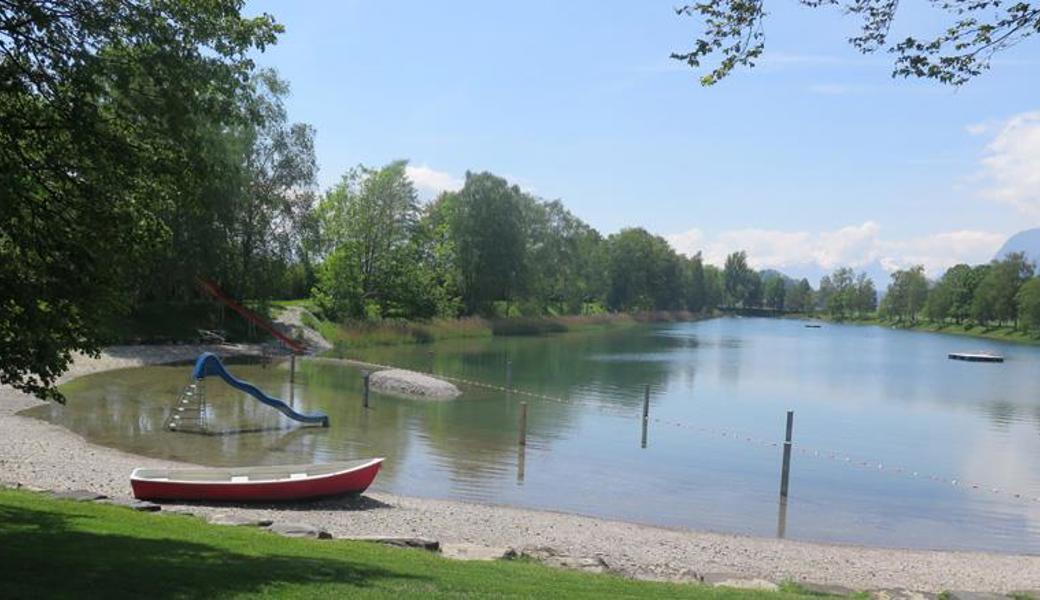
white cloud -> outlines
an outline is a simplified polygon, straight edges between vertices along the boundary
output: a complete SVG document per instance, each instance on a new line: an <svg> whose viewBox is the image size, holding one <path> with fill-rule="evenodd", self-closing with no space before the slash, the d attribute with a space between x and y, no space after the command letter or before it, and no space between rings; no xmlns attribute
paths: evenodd
<svg viewBox="0 0 1040 600"><path fill-rule="evenodd" d="M760 269L767 268L780 269L815 267L828 271L843 266L862 268L877 264L890 271L922 263L930 275L937 276L950 266L961 262L980 263L990 260L1005 238L1004 234L966 230L947 232L898 240L885 239L878 224L871 220L859 225L852 225L828 231L817 232L746 229L726 231L710 238L698 229L664 236L678 251L688 255L701 251L707 262L722 266L727 253L746 249L751 266Z"/></svg>
<svg viewBox="0 0 1040 600"><path fill-rule="evenodd" d="M462 179L445 172L435 170L425 165L419 166L408 165L406 168L406 174L420 191L428 193L430 195L436 195L444 191L455 191L461 188L465 182Z"/></svg>
<svg viewBox="0 0 1040 600"><path fill-rule="evenodd" d="M989 199L1014 206L1022 212L1032 217L1040 217L1040 110L1016 115L999 125L986 124L970 126L968 131L982 133L995 132L994 136L987 145L981 161L981 179L984 183L982 194Z"/></svg>
<svg viewBox="0 0 1040 600"><path fill-rule="evenodd" d="M878 241L882 251L881 264L889 271L914 265L921 264L929 274L936 275L955 264L962 263L975 264L989 261L1006 239L1006 235L981 231L959 230L903 240L893 241Z"/></svg>

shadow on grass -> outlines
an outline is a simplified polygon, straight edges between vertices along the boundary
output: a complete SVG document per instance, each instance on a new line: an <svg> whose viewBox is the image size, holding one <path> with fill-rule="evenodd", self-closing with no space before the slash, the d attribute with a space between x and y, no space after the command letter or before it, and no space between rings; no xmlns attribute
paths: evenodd
<svg viewBox="0 0 1040 600"><path fill-rule="evenodd" d="M0 597L80 597L84 596L169 598L226 596L271 591L281 584L304 585L334 584L364 589L381 580L410 580L422 584L419 577L351 562L347 557L334 559L258 553L247 554L208 544L171 539L155 539L83 531L95 518L88 515L71 516L10 506L0 506Z"/></svg>

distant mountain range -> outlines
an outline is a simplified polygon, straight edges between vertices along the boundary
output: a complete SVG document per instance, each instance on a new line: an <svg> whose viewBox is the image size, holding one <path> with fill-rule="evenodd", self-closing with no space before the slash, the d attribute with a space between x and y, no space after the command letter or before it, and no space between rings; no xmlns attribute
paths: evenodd
<svg viewBox="0 0 1040 600"><path fill-rule="evenodd" d="M1040 228L1035 228L1022 231L1011 236L998 251L996 254L995 259L999 260L1011 253L1018 252L1024 253L1027 259L1035 263L1040 262Z"/></svg>

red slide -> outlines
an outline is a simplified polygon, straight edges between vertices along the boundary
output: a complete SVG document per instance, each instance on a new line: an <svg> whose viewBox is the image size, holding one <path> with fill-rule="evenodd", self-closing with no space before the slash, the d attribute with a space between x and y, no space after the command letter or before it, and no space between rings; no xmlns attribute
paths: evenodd
<svg viewBox="0 0 1040 600"><path fill-rule="evenodd" d="M244 318L266 331L276 338L295 353L305 353L306 349L301 344L287 336L276 328L264 318L240 304L223 292L217 284L209 280L198 277L196 279L201 289L209 294L238 313Z"/></svg>

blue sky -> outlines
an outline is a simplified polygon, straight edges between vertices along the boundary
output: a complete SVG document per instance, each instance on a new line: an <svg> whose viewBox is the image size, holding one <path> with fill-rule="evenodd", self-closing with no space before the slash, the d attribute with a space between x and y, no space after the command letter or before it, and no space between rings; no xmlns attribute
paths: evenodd
<svg viewBox="0 0 1040 600"><path fill-rule="evenodd" d="M290 118L315 125L322 187L330 186L353 164L379 165L401 157L411 160L413 178L426 196L457 184L467 170L492 170L544 198L560 198L576 214L606 234L627 226L640 226L667 237L682 252L701 250L712 260L735 248L747 248L755 265L812 274L845 264L877 271L922 262L934 274L956 261L987 261L1007 235L1040 223L1040 40L1029 41L999 56L992 71L958 90L932 83L890 79L890 57L858 55L844 40L855 33L856 22L833 11L802 8L791 2L768 5L765 57L756 69L739 72L711 89L699 86L697 73L667 58L670 52L687 48L697 32L695 22L675 16L672 1L380 2L249 2L247 12L271 12L288 29L277 45L258 57L259 64L276 68L291 84ZM894 35L933 30L943 22L933 10L918 6L902 12Z"/></svg>

